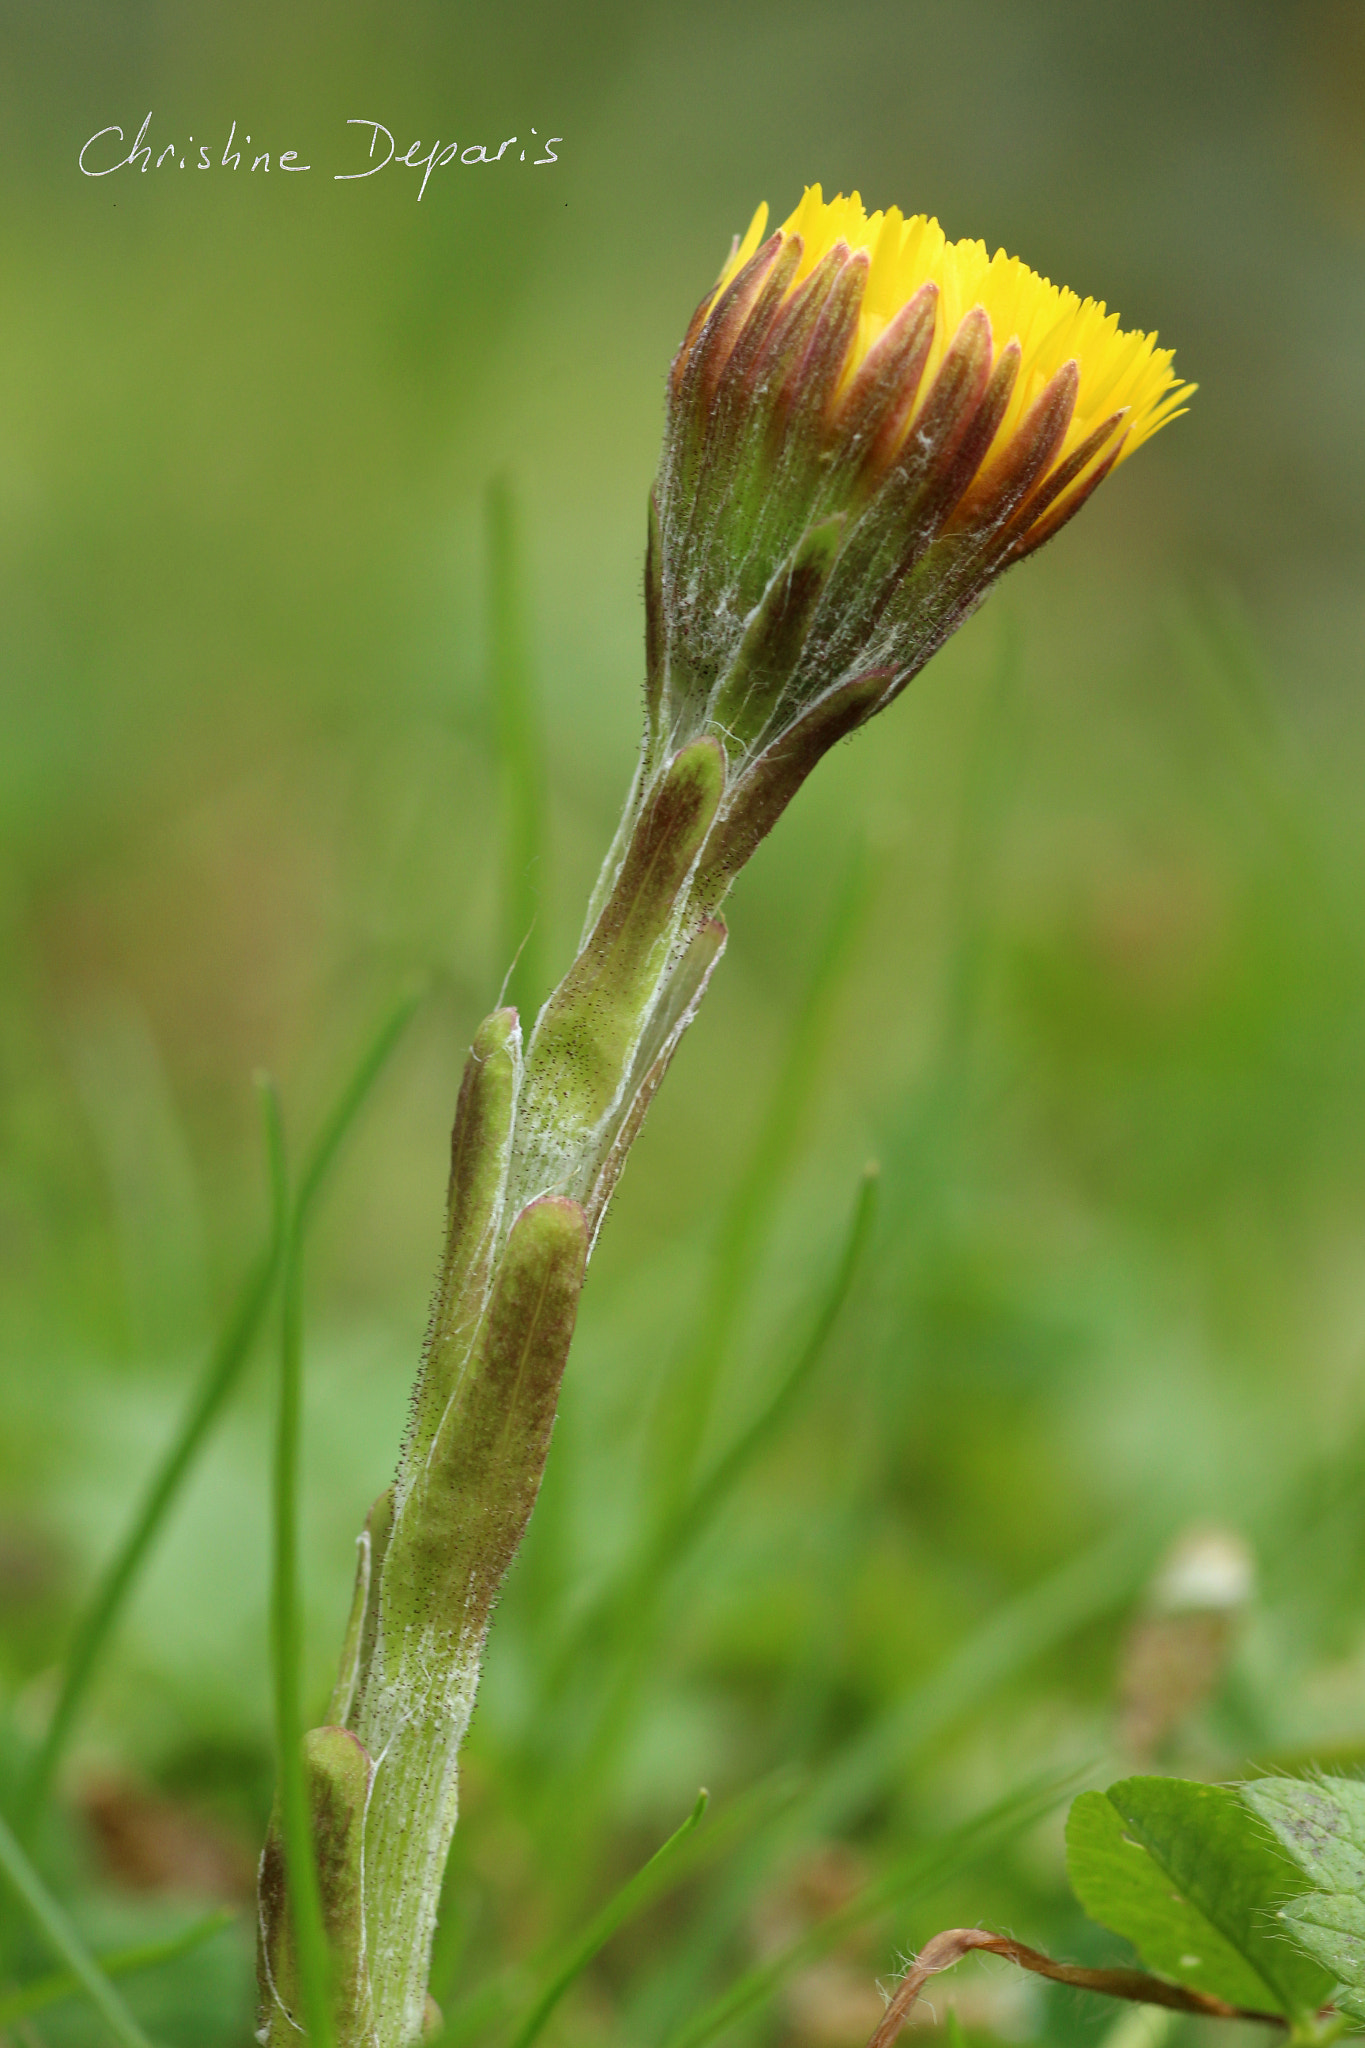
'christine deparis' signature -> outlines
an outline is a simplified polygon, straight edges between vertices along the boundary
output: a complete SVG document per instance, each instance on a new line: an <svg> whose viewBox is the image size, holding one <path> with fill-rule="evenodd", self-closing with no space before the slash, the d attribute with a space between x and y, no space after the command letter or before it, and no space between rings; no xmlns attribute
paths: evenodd
<svg viewBox="0 0 1365 2048"><path fill-rule="evenodd" d="M79 152L79 168L87 177L102 178L126 169L224 170L237 171L298 173L312 170L311 163L300 162L297 149L252 151L250 134L240 137L234 120L220 158L215 146L189 135L183 144L171 138L162 144L149 138L153 115L149 112L126 154L119 154L126 140L123 128L111 125L88 138ZM345 182L372 177L391 167L422 173L416 196L420 202L433 173L448 166L471 166L513 163L541 167L560 161L553 146L565 139L561 136L540 137L533 127L526 137L511 136L497 145L436 141L423 155L424 143L416 139L399 155L394 132L381 122L352 118L345 124L369 133L369 147L360 167L332 172L335 181Z"/></svg>

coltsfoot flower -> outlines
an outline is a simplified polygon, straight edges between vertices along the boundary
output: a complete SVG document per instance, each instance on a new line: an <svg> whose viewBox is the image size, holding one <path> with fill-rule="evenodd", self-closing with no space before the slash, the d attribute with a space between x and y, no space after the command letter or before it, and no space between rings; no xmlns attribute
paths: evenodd
<svg viewBox="0 0 1365 2048"><path fill-rule="evenodd" d="M702 732L721 738L734 776L801 720L809 724L810 758L887 704L979 602L994 579L1057 532L1111 470L1181 410L1194 387L1180 383L1153 335L1121 330L1116 316L978 241L948 242L935 219L865 211L857 194L825 202L814 185L788 220L766 240L763 205L692 320L671 370L664 454L655 494L649 570L651 746L663 757Z"/></svg>
<svg viewBox="0 0 1365 2048"><path fill-rule="evenodd" d="M978 243L949 244L933 220L865 213L857 196L824 204L818 186L766 242L763 207L695 316L672 369L663 460L653 503L647 581L647 720L639 770L590 907L579 954L525 1036L516 1011L499 1009L479 1028L467 1063L453 1135L445 1254L395 1487L375 1505L361 1539L353 1613L327 1723L304 1743L338 2048L409 2048L434 2021L425 1982L457 1806L458 1762L493 1606L536 1499L588 1255L632 1142L727 943L721 911L731 882L825 750L886 705L979 601L996 575L1058 531L1108 471L1177 412L1187 394L1150 336L1121 332L1114 317ZM293 2048L310 1992L299 1969L284 1838L273 1829L260 1879L261 2042Z"/></svg>

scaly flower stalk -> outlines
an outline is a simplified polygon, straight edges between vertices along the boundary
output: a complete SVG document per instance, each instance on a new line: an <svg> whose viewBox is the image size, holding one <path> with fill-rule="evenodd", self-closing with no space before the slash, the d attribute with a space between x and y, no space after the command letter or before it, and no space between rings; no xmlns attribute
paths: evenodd
<svg viewBox="0 0 1365 2048"><path fill-rule="evenodd" d="M1052 537L1115 466L1178 412L1189 394L1154 341L978 242L948 243L934 220L864 212L857 195L825 204L817 186L771 238L762 207L694 317L671 370L663 456L651 507L646 577L646 716L639 768L571 969L542 1009L525 1050L516 1012L497 1010L475 1035L454 1124L445 1254L399 1473L362 1533L355 1602L328 1724L306 1738L320 1881L332 1951L333 2017L339 2048L413 2048L430 2018L426 1981L440 1883L456 1818L458 1751L472 1711L488 1619L537 1495L587 1258L628 1151L726 943L719 912L733 879L828 747L885 708L1007 567ZM273 1828L261 1867L261 2033L272 2048L301 2038L282 1848Z"/></svg>

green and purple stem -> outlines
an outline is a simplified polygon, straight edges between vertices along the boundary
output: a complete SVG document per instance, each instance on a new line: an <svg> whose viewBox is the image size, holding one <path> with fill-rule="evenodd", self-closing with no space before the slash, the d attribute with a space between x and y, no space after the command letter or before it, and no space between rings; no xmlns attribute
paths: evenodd
<svg viewBox="0 0 1365 2048"><path fill-rule="evenodd" d="M464 1071L453 1135L446 1240L428 1340L394 1487L373 1508L360 1540L356 1592L329 1722L305 1738L320 1886L332 1960L332 2006L338 2048L410 2048L421 2036L437 1900L457 1812L457 1761L473 1707L489 1619L538 1493L588 1255L629 1148L726 942L717 910L737 867L783 806L829 729L823 718L809 736L732 780L716 739L695 739L645 777L602 889L602 904L576 960L543 1009L524 1055L516 1011L496 1010L478 1030ZM281 1833L273 1827L261 1870L262 2039L274 2048L299 2041L297 1977Z"/></svg>

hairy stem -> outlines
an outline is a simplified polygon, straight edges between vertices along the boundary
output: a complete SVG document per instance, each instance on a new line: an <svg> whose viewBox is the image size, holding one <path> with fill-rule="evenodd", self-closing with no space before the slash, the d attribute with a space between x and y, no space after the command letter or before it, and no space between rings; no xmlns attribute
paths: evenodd
<svg viewBox="0 0 1365 2048"><path fill-rule="evenodd" d="M426 1348L392 1496L375 1506L361 1540L356 1599L328 1726L306 1738L322 1907L332 1952L331 2022L338 2048L411 2048L434 2019L425 1988L441 1881L456 1819L458 1754L472 1713L489 1618L539 1489L588 1251L643 1115L723 949L725 930L713 914L730 876L704 867L725 794L726 757L715 739L696 740L639 779L598 889L598 912L568 973L544 1006L524 1053L515 1011L499 1010L478 1031L466 1069L452 1141L446 1244ZM286 1861L273 1831L261 1878L262 2039L276 2048L299 2043L306 1965L298 1947Z"/></svg>

